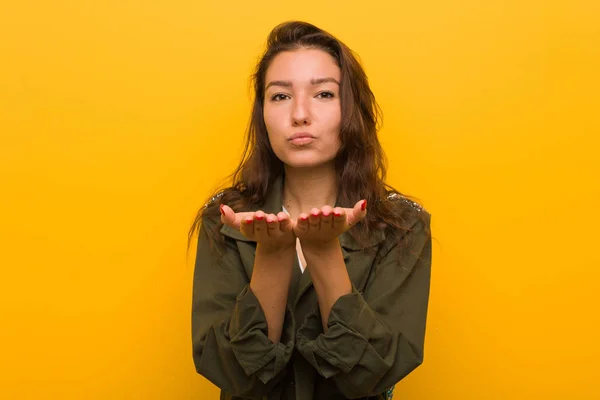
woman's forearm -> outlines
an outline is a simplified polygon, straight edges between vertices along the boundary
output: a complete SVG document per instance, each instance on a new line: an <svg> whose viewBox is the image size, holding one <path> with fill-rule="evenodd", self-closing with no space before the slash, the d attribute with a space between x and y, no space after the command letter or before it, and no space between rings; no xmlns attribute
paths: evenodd
<svg viewBox="0 0 600 400"><path fill-rule="evenodd" d="M293 271L294 257L296 256L295 247L292 246L274 251L262 249L259 243L256 252L254 266L250 284L250 288L258 300L266 317L268 329L268 337L272 342L277 343L280 341L284 320L289 288Z"/></svg>
<svg viewBox="0 0 600 400"><path fill-rule="evenodd" d="M335 241L317 246L311 245L302 245L303 252L306 259L307 267L317 294L322 323L324 332L327 332L327 325L331 308L339 298L344 295L352 292L352 287L339 242L337 239Z"/></svg>

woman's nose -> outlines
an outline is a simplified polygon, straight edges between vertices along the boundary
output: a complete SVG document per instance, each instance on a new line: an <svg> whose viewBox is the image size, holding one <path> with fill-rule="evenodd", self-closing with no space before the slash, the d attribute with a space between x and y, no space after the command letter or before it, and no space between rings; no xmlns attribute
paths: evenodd
<svg viewBox="0 0 600 400"><path fill-rule="evenodd" d="M294 125L306 125L310 124L310 117L308 108L306 102L306 100L302 99L295 99L292 112L292 121Z"/></svg>

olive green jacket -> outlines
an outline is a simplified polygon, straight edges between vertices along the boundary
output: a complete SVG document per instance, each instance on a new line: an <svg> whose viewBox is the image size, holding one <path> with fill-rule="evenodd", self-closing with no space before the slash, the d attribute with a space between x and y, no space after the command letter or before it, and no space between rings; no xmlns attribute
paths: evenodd
<svg viewBox="0 0 600 400"><path fill-rule="evenodd" d="M309 273L302 273L296 257L281 339L277 345L268 339L266 318L258 301L249 288L253 267L256 244L234 229L223 225L220 231L225 237L225 250L218 256L210 246L208 236L219 220L205 217L199 234L193 286L192 323L193 358L197 372L222 389L221 399L293 399L298 400L385 399L385 392L422 363L431 269L431 236L424 233L424 223L414 222L408 247L399 252L398 237L380 232L371 236L367 243L377 251L364 251L349 233L341 234L339 238L348 272L352 283L352 293L340 297L330 311L327 334L323 332L317 298ZM282 183L279 177L261 209L267 213L279 213L282 209ZM429 225L430 215L424 210Z"/></svg>

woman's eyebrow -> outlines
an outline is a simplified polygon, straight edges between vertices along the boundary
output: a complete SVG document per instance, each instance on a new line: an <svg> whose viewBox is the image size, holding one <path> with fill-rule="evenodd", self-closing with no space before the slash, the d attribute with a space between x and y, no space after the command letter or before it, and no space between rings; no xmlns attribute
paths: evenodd
<svg viewBox="0 0 600 400"><path fill-rule="evenodd" d="M327 77L325 78L311 79L311 84L314 85L318 85L324 83L331 82L340 85L340 84L337 80L332 77Z"/></svg>
<svg viewBox="0 0 600 400"><path fill-rule="evenodd" d="M328 77L324 78L319 78L315 79L315 78L311 79L311 85L318 85L323 83L332 82L337 84L340 85L340 84L335 78L331 77ZM268 83L265 89L266 90L271 86L293 87L292 81L288 81L276 80Z"/></svg>

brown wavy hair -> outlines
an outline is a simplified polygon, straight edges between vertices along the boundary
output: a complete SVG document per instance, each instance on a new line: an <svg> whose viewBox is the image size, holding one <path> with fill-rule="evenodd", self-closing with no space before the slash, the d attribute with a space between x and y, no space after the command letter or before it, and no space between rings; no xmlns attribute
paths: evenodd
<svg viewBox="0 0 600 400"><path fill-rule="evenodd" d="M232 186L212 193L203 208L199 210L188 233L188 246L205 216L219 217L219 204L226 204L236 212L257 210L263 203L276 177L284 172L284 166L272 150L268 137L263 112L266 72L275 56L282 52L303 49L319 49L331 55L341 70L340 95L341 109L340 148L335 159L337 183L338 203L343 207L352 207L360 199L367 199L368 211L366 218L351 229L350 234L361 244L373 229L389 229L395 232L410 230L409 222L414 222L415 214L425 222L428 214L418 203L386 184L386 158L377 136L382 120L382 113L369 86L368 79L355 53L331 34L309 23L300 21L289 21L276 26L268 36L266 48L257 65L252 77L254 92L254 102L246 133L245 147L239 165L230 176ZM221 228L220 218L215 230Z"/></svg>

